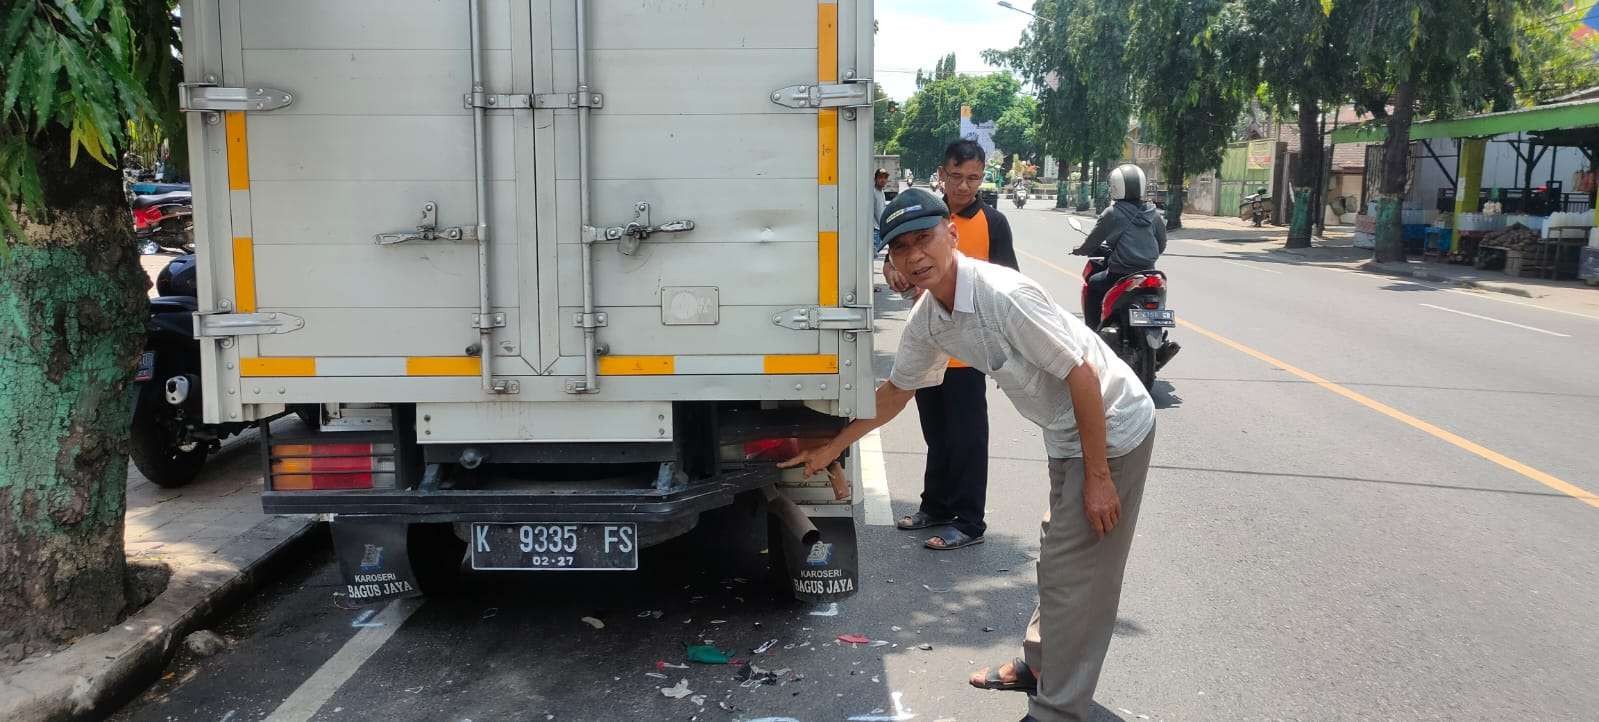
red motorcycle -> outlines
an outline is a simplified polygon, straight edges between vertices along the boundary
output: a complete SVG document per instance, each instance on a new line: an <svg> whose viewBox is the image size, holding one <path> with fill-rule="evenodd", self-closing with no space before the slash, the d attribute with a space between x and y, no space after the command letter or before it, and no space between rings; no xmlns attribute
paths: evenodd
<svg viewBox="0 0 1599 722"><path fill-rule="evenodd" d="M1115 283L1104 295L1099 319L1083 319L1091 327L1097 327L1097 332L1114 353L1131 367L1146 388L1152 388L1156 374L1180 349L1180 345L1169 339L1168 329L1176 325L1175 312L1166 307L1167 278L1163 271L1151 269L1132 274ZM1105 269L1105 258L1089 257L1083 271L1082 308L1087 308L1089 277ZM1073 217L1069 222L1076 230L1083 230Z"/></svg>

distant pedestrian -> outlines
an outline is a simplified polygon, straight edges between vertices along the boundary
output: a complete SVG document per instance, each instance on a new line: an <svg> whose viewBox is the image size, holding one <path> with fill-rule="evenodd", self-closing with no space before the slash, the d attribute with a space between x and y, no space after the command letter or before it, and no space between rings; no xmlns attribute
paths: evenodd
<svg viewBox="0 0 1599 722"><path fill-rule="evenodd" d="M898 529L913 530L940 527L923 544L933 550L951 550L982 542L986 530L985 513L988 472L989 427L984 373L952 359L941 384L916 391L916 403L928 452L919 510L896 521ZM944 203L951 212L959 251L966 257L1017 269L1017 264L1010 227L1004 215L978 198L978 190L983 181L986 162L984 149L973 140L959 140L947 146L938 176L945 182ZM895 291L907 291L912 284L895 268L885 268L885 276Z"/></svg>
<svg viewBox="0 0 1599 722"><path fill-rule="evenodd" d="M888 170L879 167L874 174L873 185L870 192L873 205L872 226L872 254L874 258L881 250L883 245L880 239L880 217L886 204L886 188L890 178Z"/></svg>

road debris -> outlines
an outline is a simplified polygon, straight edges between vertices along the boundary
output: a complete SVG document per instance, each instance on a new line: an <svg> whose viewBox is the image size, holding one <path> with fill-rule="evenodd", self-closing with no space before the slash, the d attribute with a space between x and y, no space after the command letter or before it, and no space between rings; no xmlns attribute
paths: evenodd
<svg viewBox="0 0 1599 722"><path fill-rule="evenodd" d="M645 676L653 678L663 679L667 679L669 677L667 675L657 672L645 672Z"/></svg>
<svg viewBox="0 0 1599 722"><path fill-rule="evenodd" d="M702 694L697 695L693 695L689 698L691 702L699 706L703 707L707 700L707 696Z"/></svg>
<svg viewBox="0 0 1599 722"><path fill-rule="evenodd" d="M902 631L902 627L895 625L897 626L891 626L890 630L894 632L898 632Z"/></svg>
<svg viewBox="0 0 1599 722"><path fill-rule="evenodd" d="M774 646L777 644L778 640L774 638L760 645L752 650L754 654L764 654Z"/></svg>
<svg viewBox="0 0 1599 722"><path fill-rule="evenodd" d="M934 588L927 584L923 584L924 589L931 593L943 593L951 591L950 589L946 588Z"/></svg>
<svg viewBox="0 0 1599 722"><path fill-rule="evenodd" d="M809 616L829 617L836 616L839 612L839 604L836 602L831 602L815 609L809 612Z"/></svg>
<svg viewBox="0 0 1599 722"><path fill-rule="evenodd" d="M913 719L917 716L904 707L902 699L903 693L895 690L891 695L895 713L891 715L886 714L884 709L880 708L872 710L869 714L851 716L847 718L850 722L903 722Z"/></svg>
<svg viewBox="0 0 1599 722"><path fill-rule="evenodd" d="M655 610L646 610L639 612L636 616L640 619L644 619L648 618L661 619L664 615L663 611Z"/></svg>
<svg viewBox="0 0 1599 722"><path fill-rule="evenodd" d="M191 653L203 657L207 657L226 650L229 645L225 638L210 630L200 630L187 635L183 641L183 646Z"/></svg>
<svg viewBox="0 0 1599 722"><path fill-rule="evenodd" d="M930 651L933 649L933 645L924 642L918 645L918 649L925 651Z"/></svg>
<svg viewBox="0 0 1599 722"><path fill-rule="evenodd" d="M728 654L710 645L692 645L686 647L685 654L688 661L703 664L728 664L731 660Z"/></svg>
<svg viewBox="0 0 1599 722"><path fill-rule="evenodd" d="M595 629L605 629L605 623L594 617L586 616L581 618L581 621L589 625Z"/></svg>
<svg viewBox="0 0 1599 722"><path fill-rule="evenodd" d="M714 625L718 625L727 623L727 620L719 619L712 619L709 623Z"/></svg>
<svg viewBox="0 0 1599 722"><path fill-rule="evenodd" d="M866 644L871 642L872 640L864 635L851 633L838 635L837 641L848 644Z"/></svg>
<svg viewBox="0 0 1599 722"><path fill-rule="evenodd" d="M982 632L989 633L994 632L995 628L990 626L986 626L982 628Z"/></svg>
<svg viewBox="0 0 1599 722"><path fill-rule="evenodd" d="M656 663L657 670L674 669L686 669L690 668L686 664L670 663L663 660L658 660Z"/></svg>
<svg viewBox="0 0 1599 722"><path fill-rule="evenodd" d="M689 688L687 679L685 677L672 687L664 687L659 689L663 696L674 699L681 699L688 696L693 693Z"/></svg>
<svg viewBox="0 0 1599 722"><path fill-rule="evenodd" d="M489 607L483 611L479 618L482 620L487 620L496 617L499 611L497 607Z"/></svg>

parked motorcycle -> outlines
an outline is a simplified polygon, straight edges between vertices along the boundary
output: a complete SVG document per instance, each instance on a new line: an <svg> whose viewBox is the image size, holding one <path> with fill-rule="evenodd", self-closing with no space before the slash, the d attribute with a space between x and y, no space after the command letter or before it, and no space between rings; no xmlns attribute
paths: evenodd
<svg viewBox="0 0 1599 722"><path fill-rule="evenodd" d="M1271 200L1267 189L1261 188L1257 193L1245 196L1240 204L1240 208L1249 206L1251 219L1254 227L1262 227L1264 222L1269 221L1270 211L1269 204Z"/></svg>
<svg viewBox="0 0 1599 722"><path fill-rule="evenodd" d="M146 195L134 195L130 203L137 242L141 253L148 255L156 253L165 248L192 253L194 248L192 193L187 188ZM168 184L147 184L160 188Z"/></svg>
<svg viewBox="0 0 1599 722"><path fill-rule="evenodd" d="M189 254L172 259L155 280L158 296L149 300L145 347L134 379L136 391L132 421L130 458L142 474L153 483L163 487L179 487L195 480L209 455L220 447L222 441L263 422L208 424L203 422L200 345L193 333L193 314L198 310L195 255ZM314 406L293 408L308 424L319 420L320 409Z"/></svg>
<svg viewBox="0 0 1599 722"><path fill-rule="evenodd" d="M1131 275L1117 282L1107 291L1101 304L1101 319L1083 319L1091 327L1097 326L1097 333L1117 355L1132 368L1146 389L1152 388L1157 371L1164 367L1180 350L1180 345L1170 339L1168 330L1176 325L1175 312L1166 307L1167 278L1163 271L1149 269ZM1087 308L1090 277L1106 268L1103 257L1089 257L1083 271L1082 308ZM1070 225L1080 232L1084 229L1076 218L1068 218Z"/></svg>

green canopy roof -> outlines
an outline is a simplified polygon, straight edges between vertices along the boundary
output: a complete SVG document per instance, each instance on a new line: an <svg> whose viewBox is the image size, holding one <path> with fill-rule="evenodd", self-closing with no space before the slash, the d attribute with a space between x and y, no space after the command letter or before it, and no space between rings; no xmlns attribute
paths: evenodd
<svg viewBox="0 0 1599 722"><path fill-rule="evenodd" d="M1547 131L1599 126L1599 99L1567 102L1510 111L1439 120L1417 121L1412 126L1410 136L1412 140L1455 138L1491 137L1511 133ZM1386 122L1371 121L1363 124L1342 127L1332 133L1333 143L1364 143L1381 142L1387 138Z"/></svg>

